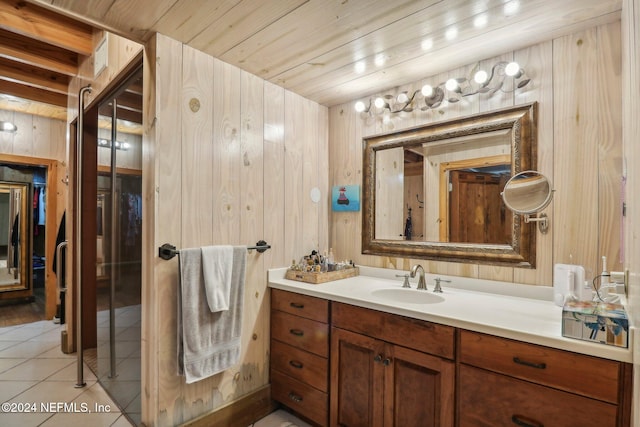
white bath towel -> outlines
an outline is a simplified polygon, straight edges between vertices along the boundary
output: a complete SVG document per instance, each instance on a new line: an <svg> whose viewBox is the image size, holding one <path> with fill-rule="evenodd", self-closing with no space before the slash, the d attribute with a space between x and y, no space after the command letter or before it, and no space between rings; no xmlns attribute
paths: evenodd
<svg viewBox="0 0 640 427"><path fill-rule="evenodd" d="M233 247L233 262L228 310L212 313L208 305L204 284L201 249L181 249L180 254L180 289L178 301L178 372L185 375L187 383L192 383L224 371L237 363L240 355L240 350L245 272L247 252L246 246Z"/></svg>
<svg viewBox="0 0 640 427"><path fill-rule="evenodd" d="M201 248L202 254L202 261L205 289L208 304L211 312L225 311L229 309L229 303L233 257L233 246L209 246Z"/></svg>

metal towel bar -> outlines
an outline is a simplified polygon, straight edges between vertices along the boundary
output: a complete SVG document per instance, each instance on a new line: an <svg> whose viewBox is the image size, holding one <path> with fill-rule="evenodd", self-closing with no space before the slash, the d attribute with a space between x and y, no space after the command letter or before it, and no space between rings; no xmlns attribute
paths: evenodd
<svg viewBox="0 0 640 427"><path fill-rule="evenodd" d="M165 260L169 260L173 258L181 252L173 245L166 243L159 247L158 250L159 257ZM247 250L257 250L257 252L262 253L271 248L271 247L265 240L260 240L253 246L247 246Z"/></svg>

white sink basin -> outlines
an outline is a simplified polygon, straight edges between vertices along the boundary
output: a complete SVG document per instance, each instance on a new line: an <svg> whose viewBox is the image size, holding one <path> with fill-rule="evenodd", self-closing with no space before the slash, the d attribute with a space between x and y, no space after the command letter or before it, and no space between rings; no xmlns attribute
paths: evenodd
<svg viewBox="0 0 640 427"><path fill-rule="evenodd" d="M401 303L418 304L430 304L439 303L444 301L443 297L430 291L402 288L392 288L388 289L381 289L372 291L371 295L388 301L392 301Z"/></svg>

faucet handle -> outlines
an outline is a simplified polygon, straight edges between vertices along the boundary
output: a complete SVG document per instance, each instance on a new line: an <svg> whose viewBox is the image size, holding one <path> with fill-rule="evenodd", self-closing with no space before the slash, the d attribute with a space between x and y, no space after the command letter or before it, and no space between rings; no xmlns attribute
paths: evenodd
<svg viewBox="0 0 640 427"><path fill-rule="evenodd" d="M447 280L437 277L434 279L435 283L435 287L433 291L434 292L438 293L442 293L441 282L450 283L451 281L452 280Z"/></svg>
<svg viewBox="0 0 640 427"><path fill-rule="evenodd" d="M403 277L404 279L403 283L402 288L410 288L409 275L410 274L396 274L396 277Z"/></svg>

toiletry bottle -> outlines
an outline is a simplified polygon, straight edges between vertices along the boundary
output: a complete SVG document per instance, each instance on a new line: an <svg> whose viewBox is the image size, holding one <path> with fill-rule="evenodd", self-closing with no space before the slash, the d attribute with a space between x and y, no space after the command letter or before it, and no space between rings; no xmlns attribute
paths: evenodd
<svg viewBox="0 0 640 427"><path fill-rule="evenodd" d="M329 249L328 262L330 264L334 264L334 256L332 248Z"/></svg>
<svg viewBox="0 0 640 427"><path fill-rule="evenodd" d="M593 293L593 289L590 281L589 280L585 280L582 287L581 292L581 300L584 301L593 301L594 296Z"/></svg>
<svg viewBox="0 0 640 427"><path fill-rule="evenodd" d="M602 256L602 271L600 281L600 285L598 293L601 300L606 301L609 291L609 282L610 275L607 269L607 263L606 256Z"/></svg>

